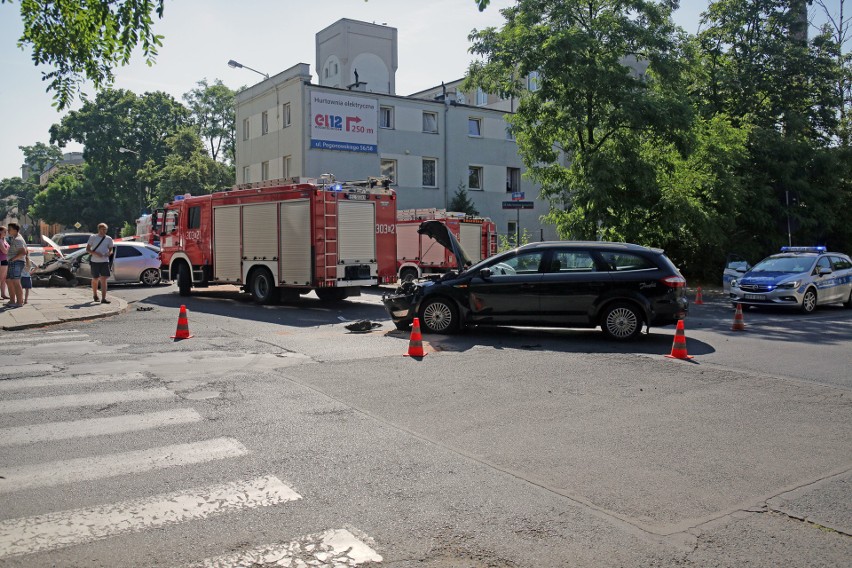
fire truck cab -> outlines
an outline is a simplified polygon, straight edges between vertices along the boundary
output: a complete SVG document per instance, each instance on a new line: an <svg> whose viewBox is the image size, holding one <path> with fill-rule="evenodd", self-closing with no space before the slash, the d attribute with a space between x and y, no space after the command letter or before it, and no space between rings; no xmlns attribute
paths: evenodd
<svg viewBox="0 0 852 568"><path fill-rule="evenodd" d="M396 282L396 196L385 177L355 182L339 182L327 175L319 178L268 181L238 186L229 191L199 196L179 196L154 215L154 229L160 237L162 278L176 280L181 296L189 295L192 288L220 284L238 285L259 303L290 300L314 290L321 300L340 300L360 294L360 287Z"/></svg>
<svg viewBox="0 0 852 568"><path fill-rule="evenodd" d="M476 263L497 253L498 243L495 223L488 218L467 215L463 213L436 209L408 209L399 211L397 215L397 258L398 276L401 281L410 281L434 274L441 274L457 268L454 255L444 247L429 237L418 233L419 224L426 220L437 220L446 225L462 246L472 262Z"/></svg>

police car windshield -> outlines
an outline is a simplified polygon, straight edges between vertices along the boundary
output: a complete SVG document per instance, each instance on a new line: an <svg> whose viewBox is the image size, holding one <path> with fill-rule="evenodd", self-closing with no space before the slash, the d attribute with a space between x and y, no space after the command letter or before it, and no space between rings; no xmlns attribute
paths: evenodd
<svg viewBox="0 0 852 568"><path fill-rule="evenodd" d="M750 272L769 272L792 273L800 273L808 271L813 264L815 257L794 256L796 257L778 257L768 258L755 265Z"/></svg>

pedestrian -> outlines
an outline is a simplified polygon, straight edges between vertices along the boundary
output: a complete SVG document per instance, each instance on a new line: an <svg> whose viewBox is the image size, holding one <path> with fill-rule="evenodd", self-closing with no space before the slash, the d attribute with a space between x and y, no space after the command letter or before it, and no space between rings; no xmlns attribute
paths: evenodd
<svg viewBox="0 0 852 568"><path fill-rule="evenodd" d="M108 226L104 223L98 224L98 233L89 237L86 250L90 255L90 264L92 275L92 285L93 301L98 303L98 283L100 283L101 289L101 297L100 302L106 304L110 303L106 296L107 294L107 280L110 275L110 258L113 252L114 246L113 239L107 235Z"/></svg>
<svg viewBox="0 0 852 568"><path fill-rule="evenodd" d="M19 233L20 229L18 224L13 222L8 224L8 231L10 239L10 245L7 254L9 264L7 274L7 287L9 292L10 300L5 306L11 308L22 307L23 293L20 280L23 269L25 265L25 258L28 253L26 241Z"/></svg>
<svg viewBox="0 0 852 568"><path fill-rule="evenodd" d="M21 280L20 280L23 293L23 303L24 305L28 304L28 299L30 291L32 287L31 269L32 263L28 251L25 260L25 265L21 275Z"/></svg>
<svg viewBox="0 0 852 568"><path fill-rule="evenodd" d="M6 280L8 268L8 259L7 255L9 247L9 243L7 241L7 230L5 226L0 226L0 299L10 299L7 293L7 287Z"/></svg>

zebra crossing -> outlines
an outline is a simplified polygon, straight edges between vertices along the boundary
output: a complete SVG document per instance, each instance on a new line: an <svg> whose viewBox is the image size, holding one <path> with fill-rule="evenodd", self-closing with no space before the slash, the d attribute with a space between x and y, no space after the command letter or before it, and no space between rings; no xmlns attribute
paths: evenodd
<svg viewBox="0 0 852 568"><path fill-rule="evenodd" d="M0 562L87 544L125 535L165 529L170 526L237 514L256 508L275 507L302 500L302 496L274 475L231 480L82 508L60 509L26 517L4 518L3 512L20 491L59 487L123 476L145 476L171 468L189 468L201 464L246 456L250 451L236 438L184 439L175 444L174 433L204 419L191 407L136 412L135 402L179 402L177 395L163 386L152 387L144 373L70 375L41 370L35 374L26 371L0 381L0 438L0 448L26 447L27 451L45 444L72 440L85 441L145 432L168 432L171 444L93 456L62 456L67 459L29 463L7 463L0 451ZM382 562L382 558L370 545L371 539L356 529L333 528L323 532L299 536L289 541L255 546L186 564L200 567L267 566L355 566L367 562ZM45 333L15 334L15 343L22 345L46 340ZM72 331L54 335L64 342L91 341L85 333ZM98 409L108 405L127 412L113 416L97 416ZM73 420L49 420L57 409L75 413ZM14 424L20 419L32 420L34 416L42 422ZM85 391L81 386L110 389Z"/></svg>

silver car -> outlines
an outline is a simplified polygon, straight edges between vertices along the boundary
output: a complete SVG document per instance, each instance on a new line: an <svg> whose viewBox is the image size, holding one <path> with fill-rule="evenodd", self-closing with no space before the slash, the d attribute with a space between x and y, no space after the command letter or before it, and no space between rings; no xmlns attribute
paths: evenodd
<svg viewBox="0 0 852 568"><path fill-rule="evenodd" d="M142 243L134 242L115 242L115 255L112 272L108 280L109 283L142 283L149 286L155 286L161 283L160 270L159 248ZM73 255L69 255L66 259L71 259L76 268L73 275L80 281L91 282L90 255L83 250Z"/></svg>
<svg viewBox="0 0 852 568"><path fill-rule="evenodd" d="M764 259L738 278L732 280L730 286L730 300L735 304L762 306L783 306L797 308L806 313L811 313L818 305L841 303L848 308L852 308L852 261L848 255L828 251L823 247L782 247L782 252Z"/></svg>

